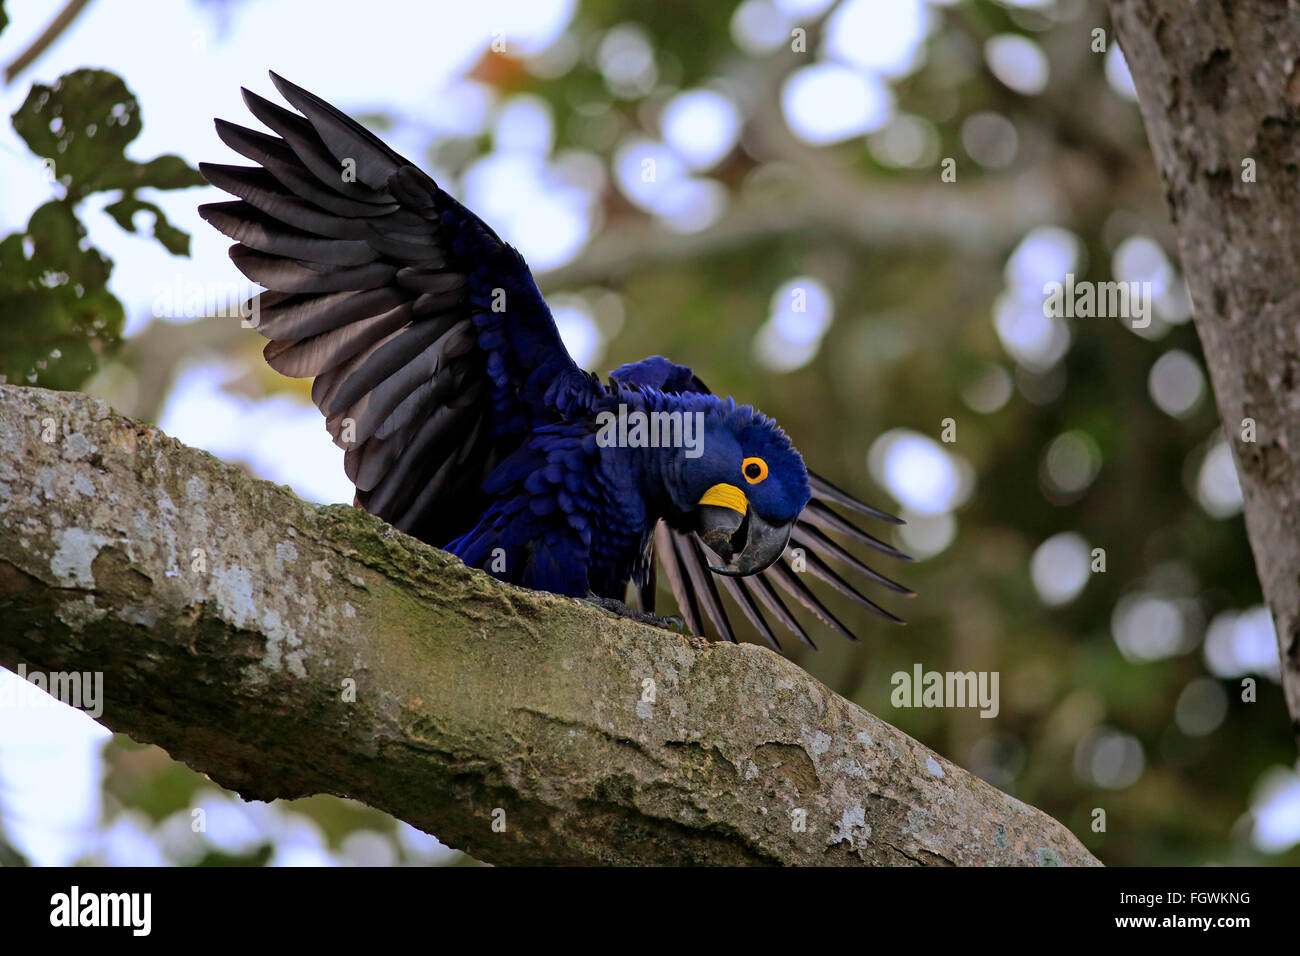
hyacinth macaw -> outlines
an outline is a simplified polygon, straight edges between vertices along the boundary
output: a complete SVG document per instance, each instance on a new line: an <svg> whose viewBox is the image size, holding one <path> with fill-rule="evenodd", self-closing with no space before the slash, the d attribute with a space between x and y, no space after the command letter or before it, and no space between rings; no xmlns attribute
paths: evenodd
<svg viewBox="0 0 1300 956"><path fill-rule="evenodd" d="M781 428L753 408L713 394L689 369L657 356L620 367L605 384L573 362L523 257L426 175L341 111L272 73L273 84L298 113L244 90L246 106L273 134L216 120L219 138L257 166L200 164L206 179L239 199L201 206L203 218L235 241L229 254L243 275L267 289L247 304L271 367L288 376L314 378L311 393L336 443L345 449L345 471L356 487L356 503L400 529L516 585L587 599L618 613L662 624L654 609L656 559L667 575L684 620L694 634L703 634L702 609L722 638L737 639L714 582L720 583L760 634L778 649L780 645L763 609L809 645L813 640L780 596L785 592L851 640L855 637L803 583L804 569L887 620L899 621L831 569L832 560L902 595L912 592L871 569L826 533L839 534L897 559L907 556L846 520L830 503L886 522L898 522L810 472ZM672 413L703 428L692 448L599 440L602 425L621 413ZM639 611L624 604L629 583L637 587Z"/></svg>

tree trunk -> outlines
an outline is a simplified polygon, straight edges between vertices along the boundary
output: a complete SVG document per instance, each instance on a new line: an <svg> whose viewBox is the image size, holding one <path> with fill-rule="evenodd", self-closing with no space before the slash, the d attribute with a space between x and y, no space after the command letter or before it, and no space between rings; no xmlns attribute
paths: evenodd
<svg viewBox="0 0 1300 956"><path fill-rule="evenodd" d="M1300 340L1297 313L1300 298L1300 3L1250 0L1110 0L1114 25L1134 78L1150 142L1165 185L1193 301L1196 321L1227 438L1234 454L1244 496L1246 523L1261 584L1275 623L1282 664L1282 678L1293 730L1300 739L1300 468Z"/></svg>
<svg viewBox="0 0 1300 956"><path fill-rule="evenodd" d="M1050 818L989 786L824 687L786 659L754 645L713 644L628 622L572 599L509 587L349 506L315 507L82 395L0 385L0 664L49 673L101 672L106 725L152 743L246 797L265 800L326 792L358 798L486 861L502 863L929 864L1096 864L1072 833Z"/></svg>

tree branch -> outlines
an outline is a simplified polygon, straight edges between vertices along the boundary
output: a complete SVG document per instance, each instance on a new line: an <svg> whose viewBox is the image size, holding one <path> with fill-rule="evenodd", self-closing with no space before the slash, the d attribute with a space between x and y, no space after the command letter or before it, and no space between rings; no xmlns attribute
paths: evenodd
<svg viewBox="0 0 1300 956"><path fill-rule="evenodd" d="M88 5L91 0L69 0L41 34L6 67L4 73L6 84L11 82L45 52L71 25Z"/></svg>
<svg viewBox="0 0 1300 956"><path fill-rule="evenodd" d="M788 661L755 645L714 644L633 624L574 600L509 587L349 506L313 506L82 395L0 385L0 664L47 672L103 672L104 724L166 750L244 797L263 800L327 792L354 797L397 816L484 860L498 863L933 864L1096 864L1077 839L1054 820L989 786L833 693ZM791 825L806 810L806 830Z"/></svg>
<svg viewBox="0 0 1300 956"><path fill-rule="evenodd" d="M1162 174L1195 309L1195 320L1243 490L1246 523L1263 591L1276 627L1285 693L1295 733L1300 740L1300 471L1297 467L1300 445L1300 339L1296 334L1300 303L1300 225L1293 208L1300 181L1300 4L1253 0L1224 4L1178 0L1111 0L1112 17L1133 75L1153 152Z"/></svg>

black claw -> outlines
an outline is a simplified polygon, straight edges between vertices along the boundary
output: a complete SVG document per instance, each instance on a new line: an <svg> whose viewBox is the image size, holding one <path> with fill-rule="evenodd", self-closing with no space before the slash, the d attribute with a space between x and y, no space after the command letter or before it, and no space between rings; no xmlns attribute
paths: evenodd
<svg viewBox="0 0 1300 956"><path fill-rule="evenodd" d="M664 616L633 609L623 602L616 599L590 594L584 599L589 603L593 604L613 614L645 624L663 629L682 633L684 629L684 622L682 618L677 616Z"/></svg>

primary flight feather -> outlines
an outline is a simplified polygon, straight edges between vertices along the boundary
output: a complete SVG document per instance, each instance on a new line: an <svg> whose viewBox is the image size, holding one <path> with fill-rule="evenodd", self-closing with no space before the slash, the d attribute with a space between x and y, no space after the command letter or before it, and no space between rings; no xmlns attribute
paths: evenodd
<svg viewBox="0 0 1300 956"><path fill-rule="evenodd" d="M243 274L268 290L249 303L270 365L285 375L314 378L311 393L344 457L358 504L406 532L514 584L592 600L621 613L629 584L636 586L642 617L653 615L656 561L663 567L687 627L701 635L705 616L723 638L736 639L715 579L765 639L780 648L772 619L812 646L812 639L785 601L790 597L848 638L855 639L784 558L788 544L800 549L804 570L887 620L898 621L832 568L832 562L902 595L911 591L874 571L829 535L839 535L898 559L907 556L848 521L831 504L887 522L898 522L811 472L779 426L756 410L713 395L691 370L657 356L617 368L606 385L573 363L523 257L429 177L344 113L272 72L272 82L297 113L244 90L245 103L271 134L217 120L220 139L256 166L199 165L206 179L239 199L200 207L203 218L235 241L229 255ZM647 441L646 422L670 435L674 442Z"/></svg>

